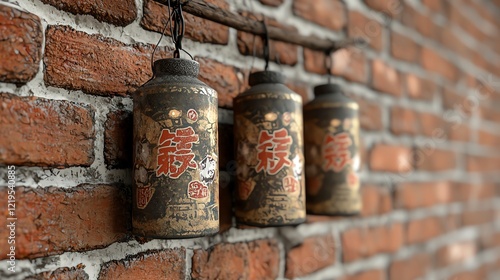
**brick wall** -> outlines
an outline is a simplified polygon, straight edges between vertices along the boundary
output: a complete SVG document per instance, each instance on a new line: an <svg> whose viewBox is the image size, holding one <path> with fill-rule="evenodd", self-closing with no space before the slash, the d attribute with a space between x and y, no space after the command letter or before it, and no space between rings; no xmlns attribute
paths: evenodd
<svg viewBox="0 0 500 280"><path fill-rule="evenodd" d="M443 0L316 0L209 0L220 7L254 17L267 16L270 24L328 38L365 37L369 42L366 47L341 50L333 55L333 79L360 103L362 134L362 182L363 212L359 217L345 218L309 216L306 224L296 227L258 229L238 226L231 219L229 176L231 172L231 124L221 124L221 187L222 233L214 237L183 240L150 240L135 238L130 233L131 93L150 77L150 54L166 21L166 8L150 0L20 0L19 5L0 3L0 165L0 221L7 219L7 165L16 165L17 184L16 273L8 271L8 227L0 227L0 279L235 279L264 279L285 278L362 280L393 279L498 279L500 274L500 175L500 7L500 1L472 0L447 1ZM229 110L232 106L232 98L245 88L250 67L261 69L265 62L251 57L254 36L186 14L186 47L202 65L200 78L219 92L219 105ZM288 78L288 85L309 101L312 97L311 86L326 82L323 53L280 42L272 42L273 55L271 69L283 71ZM171 46L167 36L155 58L171 56ZM261 39L256 38L257 56L261 57Z"/></svg>

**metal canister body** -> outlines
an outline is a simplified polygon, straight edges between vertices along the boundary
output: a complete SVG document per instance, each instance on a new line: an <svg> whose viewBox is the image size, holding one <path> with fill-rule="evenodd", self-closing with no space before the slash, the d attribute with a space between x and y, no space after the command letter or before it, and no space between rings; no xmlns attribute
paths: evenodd
<svg viewBox="0 0 500 280"><path fill-rule="evenodd" d="M304 107L305 143L305 162L307 211L314 214L329 215L354 215L359 213L361 209L361 200L359 192L359 179L357 173L360 165L359 146L359 128L358 107L357 103L345 96L337 85L327 84L315 87L314 91L316 98Z"/></svg>
<svg viewBox="0 0 500 280"><path fill-rule="evenodd" d="M134 154L133 177L133 232L138 235L153 238L184 238L204 236L217 233L219 228L218 165L217 129L218 123L218 104L216 92L197 79L199 71L199 65L196 61L174 58L155 61L153 70L156 77L140 87L134 95Z"/></svg>
<svg viewBox="0 0 500 280"><path fill-rule="evenodd" d="M302 98L284 85L284 78L280 73L269 71L251 73L249 80L250 89L236 97L234 101L234 126L237 166L236 217L239 223L256 226L279 226L299 224L305 221L305 183L303 173L304 160L303 153L303 131Z"/></svg>

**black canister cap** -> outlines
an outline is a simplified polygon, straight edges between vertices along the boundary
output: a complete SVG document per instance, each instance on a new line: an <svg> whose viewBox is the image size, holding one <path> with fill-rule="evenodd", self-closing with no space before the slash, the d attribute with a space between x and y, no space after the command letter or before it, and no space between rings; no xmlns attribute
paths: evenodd
<svg viewBox="0 0 500 280"><path fill-rule="evenodd" d="M338 93L342 94L343 93L342 89L339 85L335 84L322 84L324 85L319 85L314 87L314 95L317 96L325 94L333 94Z"/></svg>
<svg viewBox="0 0 500 280"><path fill-rule="evenodd" d="M153 72L155 76L171 75L178 76L189 76L197 78L199 73L200 67L199 63L193 60L184 59L180 58L169 58L167 59L161 59L154 62Z"/></svg>
<svg viewBox="0 0 500 280"><path fill-rule="evenodd" d="M259 84L268 83L277 83L284 84L285 82L285 78L283 74L279 72L271 71L258 71L260 72L255 72L250 74L249 79L249 85L252 86Z"/></svg>

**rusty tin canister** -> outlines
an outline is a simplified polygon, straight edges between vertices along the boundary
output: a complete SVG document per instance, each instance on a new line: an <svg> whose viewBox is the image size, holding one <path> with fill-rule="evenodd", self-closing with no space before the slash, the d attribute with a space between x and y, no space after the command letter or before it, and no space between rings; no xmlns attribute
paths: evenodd
<svg viewBox="0 0 500 280"><path fill-rule="evenodd" d="M325 215L354 215L359 213L361 209L361 200L359 192L359 180L357 174L360 165L359 146L359 129L358 104L343 94L341 88L334 84L327 84L314 87L315 99L304 106L305 144L305 162L307 210L311 213Z"/></svg>
<svg viewBox="0 0 500 280"><path fill-rule="evenodd" d="M204 236L217 233L219 228L218 165L217 127L218 123L218 100L216 91L197 79L199 71L199 65L196 61L176 58L158 60L154 64L154 78L139 88L134 95L134 155L133 178L133 232L138 235L153 238L184 238Z"/></svg>
<svg viewBox="0 0 500 280"><path fill-rule="evenodd" d="M239 223L256 226L279 226L299 224L305 221L305 183L303 173L304 160L303 155L303 130L302 97L284 85L284 78L280 73L271 71L262 71L251 74L249 78L250 89L234 98L234 126L237 166L236 217Z"/></svg>

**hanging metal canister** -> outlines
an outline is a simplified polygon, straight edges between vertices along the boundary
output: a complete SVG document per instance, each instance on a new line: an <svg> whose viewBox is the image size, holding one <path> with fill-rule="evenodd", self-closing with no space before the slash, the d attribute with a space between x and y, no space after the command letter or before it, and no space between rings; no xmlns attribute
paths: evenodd
<svg viewBox="0 0 500 280"><path fill-rule="evenodd" d="M360 165L359 146L359 131L358 104L343 94L339 86L334 84L326 84L314 87L315 99L304 106L305 144L305 162L307 211L311 213L325 215L351 215L358 214L361 209L361 200L359 192L359 182L357 171Z"/></svg>
<svg viewBox="0 0 500 280"><path fill-rule="evenodd" d="M133 178L133 232L137 235L154 238L182 238L203 236L217 233L219 226L217 129L218 121L218 100L216 92L198 79L199 65L196 61L177 58L156 60L154 64L154 78L139 88L134 95L134 155Z"/></svg>
<svg viewBox="0 0 500 280"><path fill-rule="evenodd" d="M236 217L239 222L250 225L259 226L278 226L299 224L305 221L305 190L304 177L302 173L304 164L303 153L303 131L302 98L284 85L284 78L280 73L271 71L263 71L250 74L249 81L251 88L234 99L234 127L237 164L237 180Z"/></svg>

